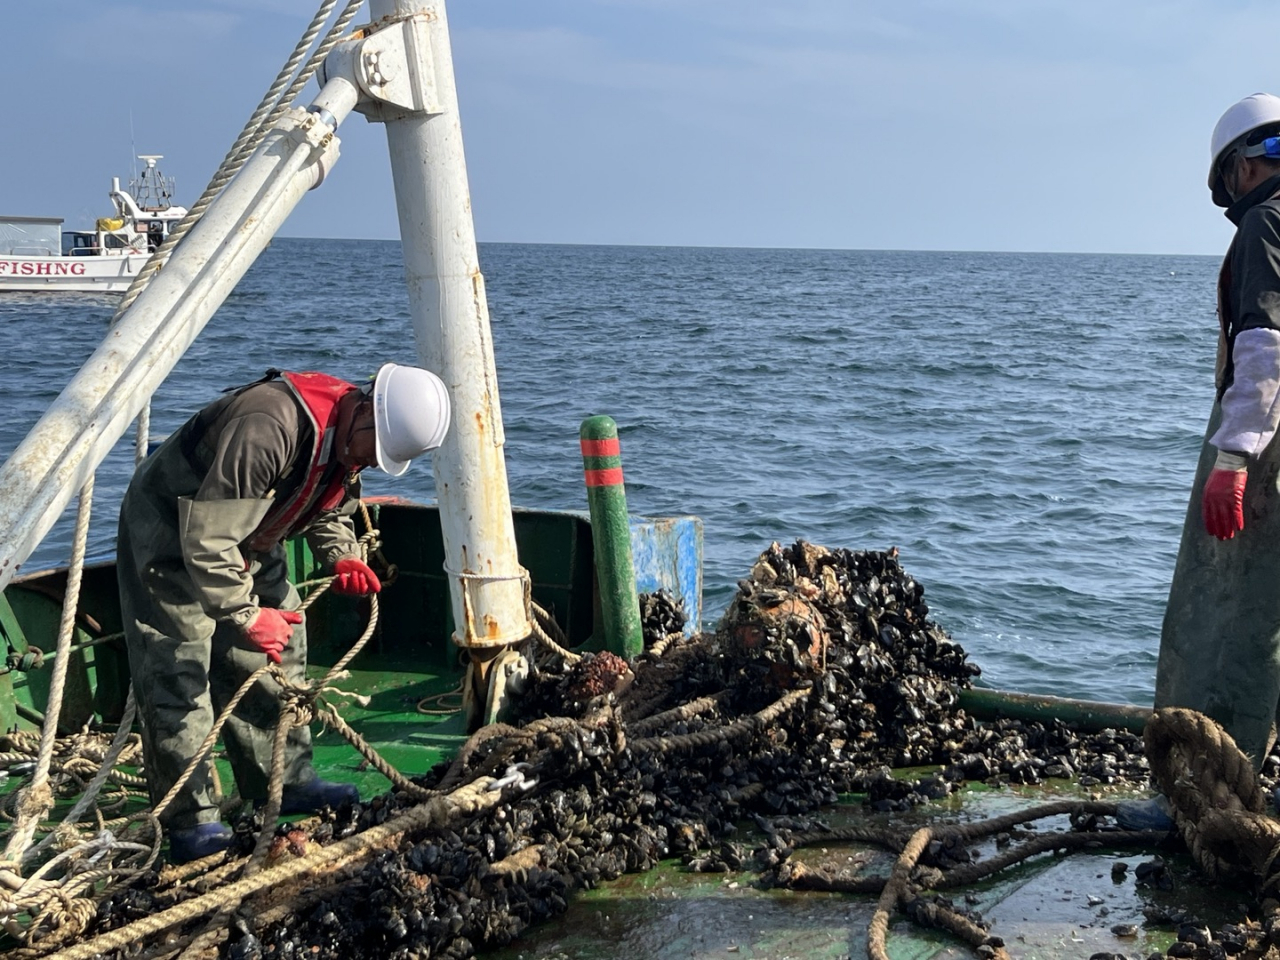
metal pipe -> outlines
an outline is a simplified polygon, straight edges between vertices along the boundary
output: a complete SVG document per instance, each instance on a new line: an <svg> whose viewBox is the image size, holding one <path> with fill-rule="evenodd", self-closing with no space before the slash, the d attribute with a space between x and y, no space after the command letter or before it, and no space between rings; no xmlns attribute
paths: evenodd
<svg viewBox="0 0 1280 960"><path fill-rule="evenodd" d="M607 416L592 416L583 421L580 427L580 438L592 531L605 649L626 658L633 658L643 652L643 632L630 539L630 528L616 421Z"/></svg>
<svg viewBox="0 0 1280 960"><path fill-rule="evenodd" d="M332 129L312 113L296 108L282 119L173 254L0 469L0 590L6 585L58 518L71 498L95 470L302 197L338 158L338 142ZM355 105L357 90L344 80L321 91L326 110L340 122Z"/></svg>
<svg viewBox="0 0 1280 960"><path fill-rule="evenodd" d="M1117 728L1141 734L1152 713L1151 708L1128 705L986 689L972 688L959 691L959 706L976 719L989 720L1004 718L1044 722L1060 720L1083 732L1097 732L1106 728Z"/></svg>
<svg viewBox="0 0 1280 960"><path fill-rule="evenodd" d="M531 631L526 604L527 573L518 562L504 454L504 437L486 296L478 261L450 44L444 3L421 0L371 0L375 31L403 25L412 41L404 44L410 91L429 91L430 106L384 112L410 304L420 363L440 375L450 390L454 421L443 446L432 455L456 633L455 642L472 650L494 649L523 640ZM360 62L368 89L377 90L397 84L399 64L367 51Z"/></svg>

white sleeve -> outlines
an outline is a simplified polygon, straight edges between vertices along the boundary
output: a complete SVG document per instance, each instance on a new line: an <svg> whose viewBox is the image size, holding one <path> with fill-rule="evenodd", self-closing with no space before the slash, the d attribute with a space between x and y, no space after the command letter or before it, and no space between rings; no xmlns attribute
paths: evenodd
<svg viewBox="0 0 1280 960"><path fill-rule="evenodd" d="M1266 327L1243 330L1235 339L1232 354L1234 380L1221 399L1222 416L1219 428L1210 439L1211 444L1221 450L1239 452L1251 457L1259 456L1268 446L1280 425L1280 331Z"/></svg>

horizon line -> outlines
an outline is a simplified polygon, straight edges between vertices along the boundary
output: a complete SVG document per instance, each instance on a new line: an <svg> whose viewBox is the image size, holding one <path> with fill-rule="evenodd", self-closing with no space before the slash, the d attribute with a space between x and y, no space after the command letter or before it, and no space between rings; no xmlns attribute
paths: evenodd
<svg viewBox="0 0 1280 960"><path fill-rule="evenodd" d="M543 241L477 240L477 245L580 247L609 247L643 249L689 249L712 250L786 251L805 252L985 254L1046 256L1120 256L1143 257L1201 257L1221 261L1223 254L1210 253L1053 250L958 249L938 248L765 246L748 245L649 243L619 243ZM344 242L401 243L399 238L297 236L293 235L276 235L273 240L313 240Z"/></svg>

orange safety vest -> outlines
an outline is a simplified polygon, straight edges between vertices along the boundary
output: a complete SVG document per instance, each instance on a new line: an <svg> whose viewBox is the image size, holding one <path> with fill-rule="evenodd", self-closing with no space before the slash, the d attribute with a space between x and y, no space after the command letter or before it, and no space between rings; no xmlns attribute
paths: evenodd
<svg viewBox="0 0 1280 960"><path fill-rule="evenodd" d="M337 464L334 448L339 399L358 387L350 383L320 372L282 372L281 376L308 415L313 428L314 443L310 455L310 466L303 481L291 496L274 504L249 539L250 549L265 553L285 538L301 532L322 512L337 507L345 497L348 472L342 469L332 470Z"/></svg>

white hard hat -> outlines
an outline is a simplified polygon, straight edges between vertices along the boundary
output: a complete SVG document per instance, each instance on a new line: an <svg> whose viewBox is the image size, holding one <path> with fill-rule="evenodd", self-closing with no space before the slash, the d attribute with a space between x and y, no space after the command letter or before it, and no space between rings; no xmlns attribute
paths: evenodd
<svg viewBox="0 0 1280 960"><path fill-rule="evenodd" d="M1207 184L1214 193L1214 202L1226 207L1230 201L1222 202L1225 192L1220 190L1218 165L1224 154L1233 144L1248 133L1261 127L1280 124L1280 97L1265 93L1255 93L1232 105L1221 117L1215 127L1211 139L1211 160Z"/></svg>
<svg viewBox="0 0 1280 960"><path fill-rule="evenodd" d="M407 470L410 460L442 445L450 423L450 401L445 385L434 373L417 367L386 363L378 370L372 389L376 435L376 458L378 467L391 476L400 476Z"/></svg>

